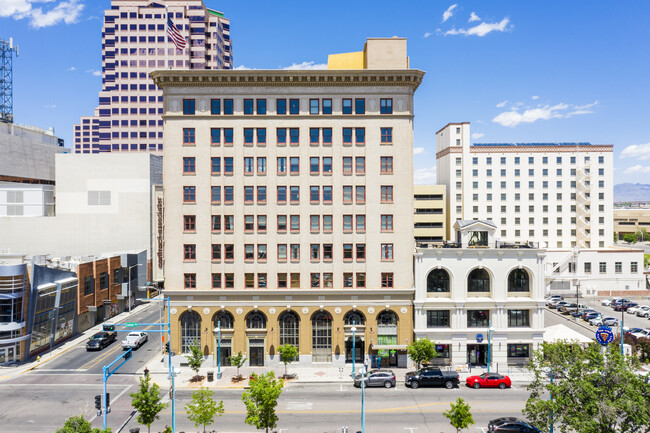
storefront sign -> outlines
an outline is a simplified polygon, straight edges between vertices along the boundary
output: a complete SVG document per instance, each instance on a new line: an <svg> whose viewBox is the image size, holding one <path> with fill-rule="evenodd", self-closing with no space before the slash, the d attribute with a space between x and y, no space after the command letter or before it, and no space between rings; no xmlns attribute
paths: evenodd
<svg viewBox="0 0 650 433"><path fill-rule="evenodd" d="M480 343L482 342L484 338L482 334L477 334L476 339L477 342Z"/></svg>
<svg viewBox="0 0 650 433"><path fill-rule="evenodd" d="M163 199L158 197L157 202L157 249L158 265L159 269L163 268L164 259L163 246Z"/></svg>
<svg viewBox="0 0 650 433"><path fill-rule="evenodd" d="M596 334L596 339L601 345L605 346L613 341L614 336L612 331L609 327L603 326L602 326L597 329Z"/></svg>

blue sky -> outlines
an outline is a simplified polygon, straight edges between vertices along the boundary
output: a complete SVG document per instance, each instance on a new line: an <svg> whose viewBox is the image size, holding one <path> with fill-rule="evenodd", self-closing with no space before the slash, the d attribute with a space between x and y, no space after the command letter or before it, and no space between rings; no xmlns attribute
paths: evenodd
<svg viewBox="0 0 650 433"><path fill-rule="evenodd" d="M264 69L293 67L308 68L326 64L328 54L361 50L366 37L407 36L411 66L428 72L415 97L416 183L435 183L435 131L450 122L470 121L474 142L537 142L586 141L596 144L614 144L615 183L630 182L650 183L650 58L648 54L650 2L612 1L409 1L344 1L314 2L223 1L207 0L206 6L222 11L231 21L235 66ZM101 20L110 0L0 0L0 38L13 37L20 48L20 57L14 60L14 112L16 122L44 127L54 126L57 134L72 146L72 127L81 115L90 115L97 104L101 82Z"/></svg>

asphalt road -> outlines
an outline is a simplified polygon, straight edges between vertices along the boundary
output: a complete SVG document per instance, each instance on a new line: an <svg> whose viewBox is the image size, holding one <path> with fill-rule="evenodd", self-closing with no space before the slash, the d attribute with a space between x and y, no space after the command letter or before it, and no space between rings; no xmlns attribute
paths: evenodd
<svg viewBox="0 0 650 433"><path fill-rule="evenodd" d="M21 432L54 432L61 427L67 418L84 414L87 419L95 419L94 396L103 392L102 368L123 353L120 343L126 332L118 332L118 341L100 351L86 352L85 345L88 339L80 338L76 345L32 370L19 376L0 383L0 432L14 433ZM133 352L133 356L108 380L108 391L111 395L112 412L109 416L110 426L119 427L131 413L129 393L137 390L137 370L160 352L162 346L161 333L149 333L149 341ZM150 323L159 323L159 307L157 303L152 303L147 308L129 317L125 322ZM135 329L151 330L160 328L150 326ZM96 426L101 426L101 417L94 421Z"/></svg>
<svg viewBox="0 0 650 433"><path fill-rule="evenodd" d="M366 432L410 432L414 433L435 432L449 432L453 431L442 412L450 409L450 404L460 396L469 403L476 423L468 432L473 433L485 433L488 420L503 416L520 416L528 395L525 386L514 384L514 388L503 390L482 389L476 390L463 386L450 390L438 388L421 388L414 390L404 387L403 383L392 389L374 388L365 390ZM277 433L340 433L342 427L348 427L350 433L360 431L361 421L361 391L350 384L287 384L278 402L277 412L279 419ZM215 392L215 399L223 400L225 412L208 431L216 430L222 433L258 432L255 428L244 423L246 412L241 399L242 390L225 389ZM196 428L188 419L184 407L191 399L191 391L178 391L176 403L177 432L197 432ZM167 408L161 415L161 419L152 425L152 432L158 432L171 423L171 409ZM134 418L125 430L138 426Z"/></svg>

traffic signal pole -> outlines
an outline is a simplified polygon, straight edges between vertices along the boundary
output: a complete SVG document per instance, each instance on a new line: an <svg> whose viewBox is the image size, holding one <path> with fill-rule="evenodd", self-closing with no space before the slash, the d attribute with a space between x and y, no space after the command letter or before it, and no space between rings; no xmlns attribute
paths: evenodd
<svg viewBox="0 0 650 433"><path fill-rule="evenodd" d="M107 382L110 377L114 373L131 358L132 354L132 349L128 350L116 358L113 362L108 365L103 367L103 386L104 400L103 411L100 409L101 412L103 412L103 429L106 430L107 426L107 415L110 411L109 400L107 390ZM123 359L121 363L111 371L110 368L117 363L117 362Z"/></svg>

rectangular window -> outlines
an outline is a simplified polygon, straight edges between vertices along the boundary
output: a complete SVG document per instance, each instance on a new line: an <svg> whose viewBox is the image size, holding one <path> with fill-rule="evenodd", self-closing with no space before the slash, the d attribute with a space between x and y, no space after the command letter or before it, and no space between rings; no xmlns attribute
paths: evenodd
<svg viewBox="0 0 650 433"><path fill-rule="evenodd" d="M600 262L599 265L599 273L602 274L606 273L607 271L607 269L606 262Z"/></svg>
<svg viewBox="0 0 650 433"><path fill-rule="evenodd" d="M287 274L285 273L279 273L277 274L278 282L278 288L283 289L283 288L287 288Z"/></svg>
<svg viewBox="0 0 650 433"><path fill-rule="evenodd" d="M332 158L330 157L323 157L322 162L322 170L323 174L332 174Z"/></svg>
<svg viewBox="0 0 650 433"><path fill-rule="evenodd" d="M299 186L291 186L290 189L290 199L291 203L299 203L300 199Z"/></svg>
<svg viewBox="0 0 650 433"><path fill-rule="evenodd" d="M310 99L310 114L313 115L318 115L320 112L319 100L317 99Z"/></svg>
<svg viewBox="0 0 650 433"><path fill-rule="evenodd" d="M232 186L224 186L224 203L228 204L232 204L234 200L234 187Z"/></svg>
<svg viewBox="0 0 650 433"><path fill-rule="evenodd" d="M247 115L252 115L253 113L253 99L244 99L244 114Z"/></svg>
<svg viewBox="0 0 650 433"><path fill-rule="evenodd" d="M260 261L265 262L267 258L267 245L265 244L260 244L257 246L258 250L257 258L259 262Z"/></svg>
<svg viewBox="0 0 650 433"><path fill-rule="evenodd" d="M631 262L630 265L630 272L634 274L638 273L638 262Z"/></svg>
<svg viewBox="0 0 650 433"><path fill-rule="evenodd" d="M381 282L382 288L393 288L393 273L381 273Z"/></svg>
<svg viewBox="0 0 650 433"><path fill-rule="evenodd" d="M192 232L196 231L196 216L194 215L184 215L183 219L184 221L183 230L186 232Z"/></svg>
<svg viewBox="0 0 650 433"><path fill-rule="evenodd" d="M323 215L323 231L326 233L331 233L332 231L332 222L333 216L331 215Z"/></svg>
<svg viewBox="0 0 650 433"><path fill-rule="evenodd" d="M226 273L224 275L225 279L225 283L224 286L226 289L230 288L234 288L234 274L232 273Z"/></svg>
<svg viewBox="0 0 650 433"><path fill-rule="evenodd" d="M528 358L530 355L530 348L528 344L508 344L508 358Z"/></svg>
<svg viewBox="0 0 650 433"><path fill-rule="evenodd" d="M287 112L287 103L286 99L277 99L276 102L276 114L281 115L285 115Z"/></svg>
<svg viewBox="0 0 650 433"><path fill-rule="evenodd" d="M232 233L234 230L234 216L232 215L226 215L223 217L224 221L224 231L227 233Z"/></svg>
<svg viewBox="0 0 650 433"><path fill-rule="evenodd" d="M342 102L342 113L345 114L352 114L352 99L343 99Z"/></svg>
<svg viewBox="0 0 650 433"><path fill-rule="evenodd" d="M352 186L343 186L343 203L352 203Z"/></svg>
<svg viewBox="0 0 650 433"><path fill-rule="evenodd" d="M393 112L392 99L387 99L383 98L381 99L380 100L380 114L392 114Z"/></svg>
<svg viewBox="0 0 650 433"><path fill-rule="evenodd" d="M322 199L324 204L331 204L332 202L332 187L330 186L323 186L323 195Z"/></svg>
<svg viewBox="0 0 650 433"><path fill-rule="evenodd" d="M257 114L260 115L265 115L266 113L266 106L267 108L266 101L267 103L266 99L257 99L256 102L256 106Z"/></svg>
<svg viewBox="0 0 650 433"><path fill-rule="evenodd" d="M267 193L266 186L257 186L257 204L262 204L266 203L267 199Z"/></svg>
<svg viewBox="0 0 650 433"><path fill-rule="evenodd" d="M194 273L187 273L185 274L184 275L184 288L187 289L196 289L196 274Z"/></svg>
<svg viewBox="0 0 650 433"><path fill-rule="evenodd" d="M219 128L211 128L211 144L214 145L219 145L221 142L221 129Z"/></svg>
<svg viewBox="0 0 650 433"><path fill-rule="evenodd" d="M280 145L284 145L286 144L287 130L286 128L278 128L276 129L277 137L277 144Z"/></svg>
<svg viewBox="0 0 650 433"><path fill-rule="evenodd" d="M343 231L346 232L352 232L353 228L353 216L351 215L343 215Z"/></svg>
<svg viewBox="0 0 650 433"><path fill-rule="evenodd" d="M299 232L300 230L300 216L298 215L291 215L290 218L290 228L291 232Z"/></svg>
<svg viewBox="0 0 650 433"><path fill-rule="evenodd" d="M234 142L233 129L231 128L225 128L223 129L224 135L224 144L227 145L232 145Z"/></svg>
<svg viewBox="0 0 650 433"><path fill-rule="evenodd" d="M290 114L295 115L299 114L299 109L300 111L299 104L299 99L290 99Z"/></svg>
<svg viewBox="0 0 650 433"><path fill-rule="evenodd" d="M310 135L310 144L313 145L318 145L320 140L320 132L319 128L311 128L309 129Z"/></svg>
<svg viewBox="0 0 650 433"><path fill-rule="evenodd" d="M318 204L320 200L320 187L316 186L310 186L310 203L313 204Z"/></svg>
<svg viewBox="0 0 650 433"><path fill-rule="evenodd" d="M231 157L224 157L224 174L231 175L233 174L234 170L234 165L233 158Z"/></svg>
<svg viewBox="0 0 650 433"><path fill-rule="evenodd" d="M298 244L291 244L290 247L290 260L295 261L299 261L300 259L300 245Z"/></svg>
<svg viewBox="0 0 650 433"><path fill-rule="evenodd" d="M365 273L357 273L356 276L356 287L359 288L365 288L366 286L366 277Z"/></svg>
<svg viewBox="0 0 650 433"><path fill-rule="evenodd" d="M285 186L278 186L277 189L277 202L280 204L285 204L287 200L287 187Z"/></svg>
<svg viewBox="0 0 650 433"><path fill-rule="evenodd" d="M220 261L221 259L221 245L219 244L212 244L212 254L211 256L213 261Z"/></svg>
<svg viewBox="0 0 650 433"><path fill-rule="evenodd" d="M489 310L467 310L467 327L487 327L489 324Z"/></svg>
<svg viewBox="0 0 650 433"><path fill-rule="evenodd" d="M356 157L355 159L356 165L355 163L355 168L356 174L365 174L365 157Z"/></svg>
<svg viewBox="0 0 650 433"><path fill-rule="evenodd" d="M332 143L332 128L322 128L323 138L323 144L326 145L331 145Z"/></svg>
<svg viewBox="0 0 650 433"><path fill-rule="evenodd" d="M279 244L278 243L277 248L278 253L277 253L279 262L280 261L286 261L287 259L287 245L285 244Z"/></svg>
<svg viewBox="0 0 650 433"><path fill-rule="evenodd" d="M313 233L318 233L320 230L320 216L318 215L310 215L310 231Z"/></svg>
<svg viewBox="0 0 650 433"><path fill-rule="evenodd" d="M380 160L381 161L380 172L383 174L392 174L393 172L393 157L381 157Z"/></svg>
<svg viewBox="0 0 650 433"><path fill-rule="evenodd" d="M246 233L252 233L254 230L254 216L252 215L245 215L244 217L245 225L244 223L244 228Z"/></svg>
<svg viewBox="0 0 650 433"><path fill-rule="evenodd" d="M215 289L221 289L222 285L222 278L221 280L222 275L219 273L212 273L212 288Z"/></svg>
<svg viewBox="0 0 650 433"><path fill-rule="evenodd" d="M381 231L392 231L393 229L393 215L381 215Z"/></svg>
<svg viewBox="0 0 650 433"><path fill-rule="evenodd" d="M508 327L530 327L530 310L508 310Z"/></svg>
<svg viewBox="0 0 650 433"><path fill-rule="evenodd" d="M353 260L353 245L351 244L343 244L343 260L345 261L349 261Z"/></svg>
<svg viewBox="0 0 650 433"><path fill-rule="evenodd" d="M254 171L254 158L252 157L244 157L244 173L247 174L252 174Z"/></svg>
<svg viewBox="0 0 650 433"><path fill-rule="evenodd" d="M196 245L194 244L185 244L184 247L184 260L187 261L195 261L196 259Z"/></svg>
<svg viewBox="0 0 650 433"><path fill-rule="evenodd" d="M300 288L300 273L292 273L290 274L291 282L291 288Z"/></svg>
<svg viewBox="0 0 650 433"><path fill-rule="evenodd" d="M361 98L357 98L356 100L355 98L355 114L359 115L360 114L365 114L365 99Z"/></svg>
<svg viewBox="0 0 650 433"><path fill-rule="evenodd" d="M230 115L234 114L234 106L233 99L224 99L223 103L224 113L226 115Z"/></svg>
<svg viewBox="0 0 650 433"><path fill-rule="evenodd" d="M186 115L194 115L195 113L195 100L193 99L184 99L183 102L183 114Z"/></svg>
<svg viewBox="0 0 650 433"><path fill-rule="evenodd" d="M265 145L266 143L266 128L258 128L256 129L257 139L257 144L260 145Z"/></svg>
<svg viewBox="0 0 650 433"><path fill-rule="evenodd" d="M293 174L299 174L299 157L290 157L290 173Z"/></svg>
<svg viewBox="0 0 650 433"><path fill-rule="evenodd" d="M322 102L322 114L332 114L332 100L330 99L323 99Z"/></svg>
<svg viewBox="0 0 650 433"><path fill-rule="evenodd" d="M320 170L320 161L319 157L310 157L310 173L313 174L319 174Z"/></svg>
<svg viewBox="0 0 650 433"><path fill-rule="evenodd" d="M352 144L352 128L342 128L342 132L343 138L342 137L343 143L344 144Z"/></svg>
<svg viewBox="0 0 650 433"><path fill-rule="evenodd" d="M392 203L393 201L393 187L391 186L381 186L381 202L384 203Z"/></svg>
<svg viewBox="0 0 650 433"><path fill-rule="evenodd" d="M224 259L228 261L230 261L234 260L234 245L232 244L228 244L224 245Z"/></svg>
<svg viewBox="0 0 650 433"><path fill-rule="evenodd" d="M450 320L449 322L450 317L449 310L428 310L427 313L427 328L444 327L450 327Z"/></svg>
<svg viewBox="0 0 650 433"><path fill-rule="evenodd" d="M392 139L392 129L394 128L380 128L380 143L383 144L392 144L393 140Z"/></svg>
<svg viewBox="0 0 650 433"><path fill-rule="evenodd" d="M381 244L381 259L387 261L392 261L393 259L393 244Z"/></svg>
<svg viewBox="0 0 650 433"><path fill-rule="evenodd" d="M621 274L622 272L622 262L615 262L615 273L617 274Z"/></svg>
<svg viewBox="0 0 650 433"><path fill-rule="evenodd" d="M221 216L219 215L212 215L211 218L211 231L214 232L221 232Z"/></svg>
<svg viewBox="0 0 650 433"><path fill-rule="evenodd" d="M244 189L244 202L249 204L253 203L254 199L254 187L252 186L245 186Z"/></svg>
<svg viewBox="0 0 650 433"><path fill-rule="evenodd" d="M352 174L352 157L343 157L343 174Z"/></svg>
<svg viewBox="0 0 650 433"><path fill-rule="evenodd" d="M190 145L195 144L195 129L193 128L183 128L183 144L186 145Z"/></svg>
<svg viewBox="0 0 650 433"><path fill-rule="evenodd" d="M332 244L323 244L323 260L326 261L332 261L333 259L333 251Z"/></svg>
<svg viewBox="0 0 650 433"><path fill-rule="evenodd" d="M221 113L221 100L219 99L212 99L211 102L211 114L214 115L220 115Z"/></svg>
<svg viewBox="0 0 650 433"><path fill-rule="evenodd" d="M254 129L252 128L244 128L244 144L248 144L252 145L254 142Z"/></svg>
<svg viewBox="0 0 650 433"><path fill-rule="evenodd" d="M355 199L357 204L361 204L365 203L365 186L356 186L356 195Z"/></svg>
<svg viewBox="0 0 650 433"><path fill-rule="evenodd" d="M289 133L290 131L290 144L299 144L299 128L290 128Z"/></svg>
<svg viewBox="0 0 650 433"><path fill-rule="evenodd" d="M267 229L267 219L266 215L258 215L257 218L257 229L259 233L265 233Z"/></svg>
<svg viewBox="0 0 650 433"><path fill-rule="evenodd" d="M365 232L365 215L356 215L356 231L360 233L361 233Z"/></svg>
<svg viewBox="0 0 650 433"><path fill-rule="evenodd" d="M183 157L183 173L186 174L194 174L195 172L195 158L193 157Z"/></svg>
<svg viewBox="0 0 650 433"><path fill-rule="evenodd" d="M221 174L221 158L219 157L212 157L211 160L211 172L214 176L215 175Z"/></svg>
<svg viewBox="0 0 650 433"><path fill-rule="evenodd" d="M320 244L311 244L310 247L310 260L313 261L319 261L320 259Z"/></svg>
<svg viewBox="0 0 650 433"><path fill-rule="evenodd" d="M365 128L355 128L355 143L358 144L365 144Z"/></svg>
<svg viewBox="0 0 650 433"><path fill-rule="evenodd" d="M356 259L359 261L365 261L366 257L366 245L364 244L356 244Z"/></svg>
<svg viewBox="0 0 650 433"><path fill-rule="evenodd" d="M277 228L278 232L283 233L287 232L287 219L286 215L278 215L277 218Z"/></svg>
<svg viewBox="0 0 650 433"><path fill-rule="evenodd" d="M286 157L278 157L277 160L277 173L280 174L286 174L287 172Z"/></svg>
<svg viewBox="0 0 650 433"><path fill-rule="evenodd" d="M265 174L266 172L266 157L258 157L257 160L257 173L260 174Z"/></svg>
<svg viewBox="0 0 650 433"><path fill-rule="evenodd" d="M196 201L196 187L194 186L184 186L184 191L183 202L186 203L195 203Z"/></svg>
<svg viewBox="0 0 650 433"><path fill-rule="evenodd" d="M219 186L212 186L211 189L211 200L212 204L217 204L221 202L221 187Z"/></svg>

